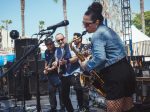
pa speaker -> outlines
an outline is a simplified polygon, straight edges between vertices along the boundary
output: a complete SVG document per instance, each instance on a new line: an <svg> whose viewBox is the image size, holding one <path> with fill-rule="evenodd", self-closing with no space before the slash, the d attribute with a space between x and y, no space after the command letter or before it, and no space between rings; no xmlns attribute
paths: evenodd
<svg viewBox="0 0 150 112"><path fill-rule="evenodd" d="M15 48L16 56L16 60L18 60L23 56L25 55L27 51L33 47L38 44L38 40L39 39L35 38L30 39L32 38L28 38L26 39L16 39L15 42ZM34 60L34 54L36 54L32 52L27 58L27 59L32 60Z"/></svg>

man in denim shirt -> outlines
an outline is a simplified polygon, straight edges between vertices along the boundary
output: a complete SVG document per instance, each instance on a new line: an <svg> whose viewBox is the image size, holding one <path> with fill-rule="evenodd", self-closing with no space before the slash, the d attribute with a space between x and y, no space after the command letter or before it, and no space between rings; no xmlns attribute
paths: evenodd
<svg viewBox="0 0 150 112"><path fill-rule="evenodd" d="M135 110L132 99L132 97L131 97L135 90L135 75L133 70L129 63L127 62L126 57L126 53L125 48L122 42L119 37L113 30L106 26L102 24L103 22L102 10L102 6L101 4L97 2L93 2L88 8L83 18L83 23L88 33L93 33L92 40L91 39L92 47L92 58L83 62L80 62L81 67L89 72L94 69L98 71L102 74L103 74L104 85L104 89L106 93L107 112L134 112Z"/></svg>

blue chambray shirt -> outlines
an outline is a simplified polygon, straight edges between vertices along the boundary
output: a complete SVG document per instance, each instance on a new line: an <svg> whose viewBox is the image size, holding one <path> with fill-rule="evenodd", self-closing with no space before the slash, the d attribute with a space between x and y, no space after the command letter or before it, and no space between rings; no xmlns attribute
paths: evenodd
<svg viewBox="0 0 150 112"><path fill-rule="evenodd" d="M119 36L111 29L108 27L102 24L101 23L98 28L94 33L91 40L92 46L91 51L92 49L92 59L89 60L86 65L86 69L89 71L94 69L99 70L100 70L113 64L117 62L126 56L126 52L125 47Z"/></svg>

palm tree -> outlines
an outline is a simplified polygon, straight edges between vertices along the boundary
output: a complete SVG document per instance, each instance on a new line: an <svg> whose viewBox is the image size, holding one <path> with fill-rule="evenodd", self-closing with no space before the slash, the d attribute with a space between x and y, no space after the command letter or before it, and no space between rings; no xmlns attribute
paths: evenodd
<svg viewBox="0 0 150 112"><path fill-rule="evenodd" d="M6 28L2 25L0 27L0 32L2 32L2 29Z"/></svg>
<svg viewBox="0 0 150 112"><path fill-rule="evenodd" d="M12 20L1 20L3 21L1 22L5 24L5 28L7 32L7 49L8 47L8 25L12 23Z"/></svg>
<svg viewBox="0 0 150 112"><path fill-rule="evenodd" d="M145 33L145 25L144 12L144 0L140 0L140 4L141 16L142 29L142 32Z"/></svg>
<svg viewBox="0 0 150 112"><path fill-rule="evenodd" d="M67 5L66 0L63 0L63 8L64 20L67 20L67 11L66 7ZM69 27L65 26L65 35L67 42L68 40L68 28ZM59 0L55 0L53 1L57 3L58 1Z"/></svg>
<svg viewBox="0 0 150 112"><path fill-rule="evenodd" d="M39 22L39 31L43 29L45 24L45 22L41 20Z"/></svg>
<svg viewBox="0 0 150 112"><path fill-rule="evenodd" d="M26 36L25 35L25 23L24 16L25 4L25 0L20 0L21 6L21 17L22 29L22 37Z"/></svg>

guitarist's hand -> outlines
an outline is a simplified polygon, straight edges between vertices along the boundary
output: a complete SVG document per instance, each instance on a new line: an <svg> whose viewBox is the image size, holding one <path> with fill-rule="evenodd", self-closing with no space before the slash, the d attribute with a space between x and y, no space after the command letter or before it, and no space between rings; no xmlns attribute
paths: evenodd
<svg viewBox="0 0 150 112"><path fill-rule="evenodd" d="M52 71L53 70L52 66L51 68L48 68L48 71Z"/></svg>
<svg viewBox="0 0 150 112"><path fill-rule="evenodd" d="M46 67L43 72L45 75L48 74L48 71Z"/></svg>
<svg viewBox="0 0 150 112"><path fill-rule="evenodd" d="M63 65L66 64L66 60L63 59L59 61L59 65Z"/></svg>
<svg viewBox="0 0 150 112"><path fill-rule="evenodd" d="M53 66L56 68L58 66L58 62L56 61L52 63L52 67Z"/></svg>
<svg viewBox="0 0 150 112"><path fill-rule="evenodd" d="M46 65L45 70L48 70L48 66L47 67Z"/></svg>
<svg viewBox="0 0 150 112"><path fill-rule="evenodd" d="M43 73L46 74L48 74L48 66L45 66Z"/></svg>
<svg viewBox="0 0 150 112"><path fill-rule="evenodd" d="M47 73L55 69L55 67L51 67L51 68L46 67L43 72L45 73L43 74L49 74Z"/></svg>

